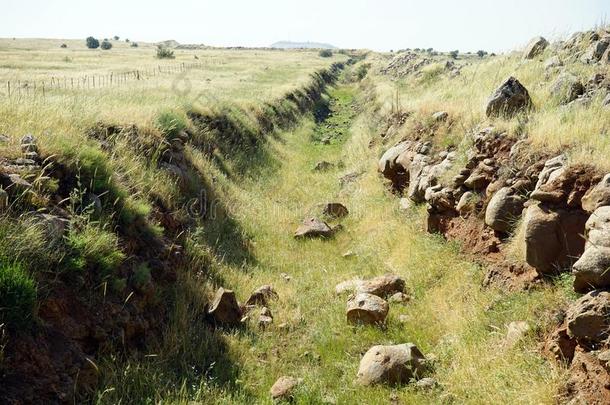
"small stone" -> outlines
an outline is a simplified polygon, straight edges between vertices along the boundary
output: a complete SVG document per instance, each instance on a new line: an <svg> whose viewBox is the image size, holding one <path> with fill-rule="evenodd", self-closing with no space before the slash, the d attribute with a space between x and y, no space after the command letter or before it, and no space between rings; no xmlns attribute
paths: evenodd
<svg viewBox="0 0 610 405"><path fill-rule="evenodd" d="M302 383L302 379L298 379L293 377L286 376L282 376L274 383L270 390L270 393L273 400L290 400L293 396L294 392L298 385Z"/></svg>
<svg viewBox="0 0 610 405"><path fill-rule="evenodd" d="M269 300L274 300L278 299L278 295L272 286L268 285L263 285L254 291L251 295L246 302L246 305L260 305L264 306L268 305Z"/></svg>
<svg viewBox="0 0 610 405"><path fill-rule="evenodd" d="M399 203L399 210L402 211L407 211L411 209L413 205L413 202L408 198L400 198Z"/></svg>
<svg viewBox="0 0 610 405"><path fill-rule="evenodd" d="M320 161L319 163L318 161L314 167L314 171L327 171L332 169L336 166L332 163L327 161Z"/></svg>
<svg viewBox="0 0 610 405"><path fill-rule="evenodd" d="M447 120L449 116L450 115L446 112L444 111L440 111L435 113L432 115L433 120L437 122L443 122Z"/></svg>
<svg viewBox="0 0 610 405"><path fill-rule="evenodd" d="M426 390L430 390L435 388L439 385L437 381L435 379L428 377L426 377L416 382L416 387L419 389Z"/></svg>
<svg viewBox="0 0 610 405"><path fill-rule="evenodd" d="M525 335L530 331L530 325L525 321L517 321L511 322L508 326L507 335L506 335L504 343L506 347L511 348L515 346L518 342L522 340Z"/></svg>
<svg viewBox="0 0 610 405"><path fill-rule="evenodd" d="M328 203L324 205L323 211L323 215L333 218L342 218L348 215L349 211L345 205L338 203Z"/></svg>
<svg viewBox="0 0 610 405"><path fill-rule="evenodd" d="M406 294L401 292L397 292L389 297L388 300L389 303L398 303L403 304L409 301L410 297Z"/></svg>
<svg viewBox="0 0 610 405"><path fill-rule="evenodd" d="M295 233L294 237L298 239L307 238L328 238L333 235L333 231L327 223L316 218L311 218L304 221L298 228Z"/></svg>
<svg viewBox="0 0 610 405"><path fill-rule="evenodd" d="M280 276L282 278L287 282L291 281L292 279L293 278L289 275L285 273L281 273Z"/></svg>

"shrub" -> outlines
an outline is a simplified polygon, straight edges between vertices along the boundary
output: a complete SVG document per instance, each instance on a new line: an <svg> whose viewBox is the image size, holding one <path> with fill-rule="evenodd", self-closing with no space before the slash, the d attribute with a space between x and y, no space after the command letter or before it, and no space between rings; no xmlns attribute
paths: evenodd
<svg viewBox="0 0 610 405"><path fill-rule="evenodd" d="M21 328L27 325L32 319L36 303L37 293L35 283L18 263L8 263L0 262L0 324L5 323L11 328Z"/></svg>
<svg viewBox="0 0 610 405"><path fill-rule="evenodd" d="M68 47L67 44L64 43L60 45L61 46L59 47L64 49Z"/></svg>
<svg viewBox="0 0 610 405"><path fill-rule="evenodd" d="M324 49L319 52L319 56L325 58L332 57L333 55L332 51L328 49Z"/></svg>
<svg viewBox="0 0 610 405"><path fill-rule="evenodd" d="M87 48L92 49L97 49L100 45L99 40L93 37L88 37L86 40L86 44Z"/></svg>
<svg viewBox="0 0 610 405"><path fill-rule="evenodd" d="M132 42L130 46L136 48L139 46L137 42Z"/></svg>
<svg viewBox="0 0 610 405"><path fill-rule="evenodd" d="M115 36L112 38L116 41L120 40L120 37L115 35Z"/></svg>
<svg viewBox="0 0 610 405"><path fill-rule="evenodd" d="M101 49L104 50L110 50L112 47L113 46L112 43L106 40L101 43Z"/></svg>
<svg viewBox="0 0 610 405"><path fill-rule="evenodd" d="M162 45L158 45L157 47L156 56L158 59L173 59L175 58L174 53L172 50Z"/></svg>
<svg viewBox="0 0 610 405"><path fill-rule="evenodd" d="M479 50L477 53L477 55L481 58L482 58L488 54L487 52L483 50Z"/></svg>
<svg viewBox="0 0 610 405"><path fill-rule="evenodd" d="M126 43L130 43L130 39L126 38L125 41Z"/></svg>
<svg viewBox="0 0 610 405"><path fill-rule="evenodd" d="M456 59L458 58L459 52L458 50L453 50L455 51L451 51L449 54L451 58Z"/></svg>

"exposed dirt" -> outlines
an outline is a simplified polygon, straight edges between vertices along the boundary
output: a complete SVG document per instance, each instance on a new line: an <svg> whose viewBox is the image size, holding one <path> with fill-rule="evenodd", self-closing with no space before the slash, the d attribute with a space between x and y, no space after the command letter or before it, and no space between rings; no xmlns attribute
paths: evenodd
<svg viewBox="0 0 610 405"><path fill-rule="evenodd" d="M607 363L602 361L593 353L586 353L578 350L575 355L569 370L569 377L565 387L557 403L562 403L596 405L610 404L610 376Z"/></svg>

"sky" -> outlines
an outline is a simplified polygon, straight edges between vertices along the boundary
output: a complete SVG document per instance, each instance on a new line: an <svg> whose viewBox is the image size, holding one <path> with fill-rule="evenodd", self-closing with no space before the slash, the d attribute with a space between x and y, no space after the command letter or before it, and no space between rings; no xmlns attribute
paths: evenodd
<svg viewBox="0 0 610 405"><path fill-rule="evenodd" d="M173 39L181 43L199 43L216 46L267 46L279 40L324 42L343 48L364 48L382 51L407 48L432 48L443 51L450 50L471 51L482 50L501 52L518 48L538 34L554 39L610 21L610 0L354 0L310 0L306 1L284 0L173 0L169 1L147 0L106 0L100 1L66 0L0 0L0 37L55 38L74 39L92 36L103 38L116 35L136 41L151 42Z"/></svg>

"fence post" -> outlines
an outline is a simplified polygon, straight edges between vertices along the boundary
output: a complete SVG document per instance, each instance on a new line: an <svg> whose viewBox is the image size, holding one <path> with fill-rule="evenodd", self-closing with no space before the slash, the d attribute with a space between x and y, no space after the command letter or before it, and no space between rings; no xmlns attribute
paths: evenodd
<svg viewBox="0 0 610 405"><path fill-rule="evenodd" d="M10 81L7 82L8 91L8 95L10 98L11 94L11 86Z"/></svg>

